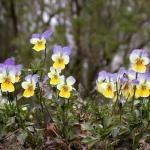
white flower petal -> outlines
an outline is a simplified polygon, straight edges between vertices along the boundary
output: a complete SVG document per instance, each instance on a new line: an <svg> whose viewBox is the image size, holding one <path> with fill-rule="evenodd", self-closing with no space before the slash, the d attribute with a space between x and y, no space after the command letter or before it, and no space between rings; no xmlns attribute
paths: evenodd
<svg viewBox="0 0 150 150"><path fill-rule="evenodd" d="M69 63L69 56L67 55L63 55L62 58L64 59L64 63L67 64Z"/></svg>
<svg viewBox="0 0 150 150"><path fill-rule="evenodd" d="M43 44L46 44L46 39L42 38L41 40Z"/></svg>
<svg viewBox="0 0 150 150"><path fill-rule="evenodd" d="M72 86L76 81L74 77L72 76L70 76L66 79L67 85L71 85Z"/></svg>
<svg viewBox="0 0 150 150"><path fill-rule="evenodd" d="M148 57L142 57L143 63L144 65L148 65L150 60L149 59Z"/></svg>
<svg viewBox="0 0 150 150"><path fill-rule="evenodd" d="M51 57L54 62L60 57L58 54L53 54L52 57Z"/></svg>
<svg viewBox="0 0 150 150"><path fill-rule="evenodd" d="M54 67L50 67L50 72L54 73L53 72L55 73L55 68Z"/></svg>
<svg viewBox="0 0 150 150"><path fill-rule="evenodd" d="M31 83L30 83L26 81L24 83L23 81L21 85L23 89L27 89Z"/></svg>
<svg viewBox="0 0 150 150"><path fill-rule="evenodd" d="M49 78L51 78L53 74L52 72L49 72L48 75Z"/></svg>
<svg viewBox="0 0 150 150"><path fill-rule="evenodd" d="M64 84L58 84L57 87L58 90L60 90Z"/></svg>
<svg viewBox="0 0 150 150"><path fill-rule="evenodd" d="M132 63L136 63L136 61L139 57L140 58L138 54L135 53L131 53L130 57L129 58L131 62Z"/></svg>
<svg viewBox="0 0 150 150"><path fill-rule="evenodd" d="M37 38L31 38L30 41L31 44L36 44L37 42L38 41L41 39Z"/></svg>
<svg viewBox="0 0 150 150"><path fill-rule="evenodd" d="M107 83L103 82L104 83L98 84L98 87L99 91L103 92L104 91L107 89Z"/></svg>
<svg viewBox="0 0 150 150"><path fill-rule="evenodd" d="M3 83L5 80L5 75L4 74L0 74L0 83Z"/></svg>
<svg viewBox="0 0 150 150"><path fill-rule="evenodd" d="M14 74L9 74L9 76L8 76L13 84L14 83L16 82L16 78Z"/></svg>

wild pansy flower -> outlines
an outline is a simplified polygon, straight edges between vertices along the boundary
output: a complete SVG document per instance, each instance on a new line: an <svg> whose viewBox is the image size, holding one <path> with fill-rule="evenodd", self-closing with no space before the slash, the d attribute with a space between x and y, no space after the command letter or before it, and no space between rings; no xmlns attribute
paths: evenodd
<svg viewBox="0 0 150 150"><path fill-rule="evenodd" d="M116 74L106 73L108 72L102 71L104 72L100 72L99 75L97 82L97 87L99 92L105 96L107 98L111 98L111 99L115 97L116 89L116 83L117 77L116 79Z"/></svg>
<svg viewBox="0 0 150 150"><path fill-rule="evenodd" d="M100 73L99 71L98 77L96 81L97 90L101 93L102 91L101 92L102 87L101 89L101 84L106 81L107 76L107 72L105 71L101 71Z"/></svg>
<svg viewBox="0 0 150 150"><path fill-rule="evenodd" d="M149 97L150 93L150 74L148 73L144 73L146 74L138 74L137 80L138 78L139 83L136 87L135 96L136 98L143 97Z"/></svg>
<svg viewBox="0 0 150 150"><path fill-rule="evenodd" d="M130 55L131 68L136 72L141 73L142 73L146 72L147 68L147 65L148 67L150 61L149 58L149 54L147 50L143 49L135 49L135 51L134 49Z"/></svg>
<svg viewBox="0 0 150 150"><path fill-rule="evenodd" d="M69 62L69 56L71 53L71 48L66 46L67 47L62 47L58 45L54 47L53 52L52 59L54 63L53 66L55 69L64 69L65 67Z"/></svg>
<svg viewBox="0 0 150 150"><path fill-rule="evenodd" d="M67 80L63 79L60 84L57 85L57 89L59 90L59 96L64 98L68 98L66 99L70 98L71 94L72 89L73 91L73 86L75 82L75 78L71 76L70 76L66 79Z"/></svg>
<svg viewBox="0 0 150 150"><path fill-rule="evenodd" d="M117 90L119 91L119 95L122 95L125 99L129 99L133 94L133 86L132 86L130 81L128 77L128 70L123 69L125 68L120 68L117 74L117 81L118 89Z"/></svg>
<svg viewBox="0 0 150 150"><path fill-rule="evenodd" d="M52 36L52 32L49 28L49 30L47 30L41 34L36 33L32 35L31 40L30 38L30 43L33 44L34 44L33 50L34 49L36 51L41 51L46 49L46 40Z"/></svg>
<svg viewBox="0 0 150 150"><path fill-rule="evenodd" d="M60 69L55 69L54 67L50 67L50 73L49 71L48 76L50 79L50 84L53 85L58 85L60 82L61 81L65 78L64 77L63 75L60 75L61 71Z"/></svg>
<svg viewBox="0 0 150 150"><path fill-rule="evenodd" d="M9 69L14 71L16 80L15 82L19 82L22 69L22 65L19 64L18 66L15 62L15 59L13 58L9 58L5 60L3 64L5 67Z"/></svg>
<svg viewBox="0 0 150 150"><path fill-rule="evenodd" d="M0 76L1 90L3 92L14 92L15 90L14 83L16 82L15 75L15 70L14 69L7 66L3 64L1 64L0 67Z"/></svg>
<svg viewBox="0 0 150 150"><path fill-rule="evenodd" d="M36 85L38 81L39 76L36 74L32 75L28 75L25 77L25 81L23 82L22 83L22 88L24 89L23 96L25 97L29 97L33 96L36 88Z"/></svg>

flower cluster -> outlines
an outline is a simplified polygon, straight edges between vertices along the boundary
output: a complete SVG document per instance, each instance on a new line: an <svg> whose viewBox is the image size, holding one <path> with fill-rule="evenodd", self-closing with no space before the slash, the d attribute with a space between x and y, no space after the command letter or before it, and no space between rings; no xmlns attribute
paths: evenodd
<svg viewBox="0 0 150 150"><path fill-rule="evenodd" d="M50 73L49 71L48 76L50 79L50 84L53 86L57 86L57 88L59 91L59 96L65 98L69 98L71 94L71 92L73 89L73 85L75 82L75 81L74 77L70 76L69 77L65 79L65 76L63 75L61 75L62 69L63 71L68 63L69 63L70 57L69 57L71 53L71 48L66 46L67 47L61 47L60 45L56 45L53 50L52 58L53 64L52 68L51 66L50 69Z"/></svg>
<svg viewBox="0 0 150 150"><path fill-rule="evenodd" d="M131 66L129 70L122 68L117 72L119 73L109 73L105 71L103 71L99 72L98 78L96 82L97 88L97 89L104 97L116 100L119 97L124 97L124 99L129 100L130 100L134 97L138 99L138 98L143 97L149 97L150 95L150 75L149 70L150 56L148 51L144 49L136 49L131 52L129 59L130 57Z"/></svg>
<svg viewBox="0 0 150 150"><path fill-rule="evenodd" d="M66 66L69 62L70 60L71 48L67 46L66 47L62 47L58 45L54 46L54 47L52 56L51 56L53 64L50 68L50 72L48 73L48 77L50 80L50 85L54 87L55 86L59 92L59 96L65 98L69 98L73 89L73 85L75 81L74 77L70 76L66 78L64 77L66 76L62 75L62 70L64 70ZM1 64L0 65L0 81L1 91L4 92L14 92L15 90L15 83L20 82L20 78L22 69L22 65L17 65L14 58L8 58ZM39 80L43 78L42 74L40 77L39 75L32 72L25 77L25 81L23 81L21 85L24 90L23 92L23 96L27 98L31 97L35 95L35 91L38 86L40 90L44 91L43 87L41 85L45 84L45 81L43 82ZM30 40L30 43L34 45L33 48L34 50L39 52L45 50L46 53L46 42L52 35L52 31L49 29L40 34L36 33L37 34L33 34Z"/></svg>

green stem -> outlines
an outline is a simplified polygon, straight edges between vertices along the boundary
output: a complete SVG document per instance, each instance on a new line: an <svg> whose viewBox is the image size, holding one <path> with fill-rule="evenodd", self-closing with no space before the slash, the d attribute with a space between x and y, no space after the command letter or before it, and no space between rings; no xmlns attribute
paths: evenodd
<svg viewBox="0 0 150 150"><path fill-rule="evenodd" d="M118 91L118 85L116 81L116 87L117 93L117 97L116 101L114 105L112 114L115 113L116 106L118 102L119 98L119 92L121 91Z"/></svg>
<svg viewBox="0 0 150 150"><path fill-rule="evenodd" d="M42 112L44 113L44 108L42 102L42 90L39 86L39 94L40 92L39 100L41 107Z"/></svg>
<svg viewBox="0 0 150 150"><path fill-rule="evenodd" d="M50 113L48 110L47 106L43 98L43 104L49 116L51 122L54 122Z"/></svg>
<svg viewBox="0 0 150 150"><path fill-rule="evenodd" d="M8 91L7 93L7 97L9 104L10 108L12 105L10 98L10 95Z"/></svg>
<svg viewBox="0 0 150 150"><path fill-rule="evenodd" d="M120 108L120 125L122 122L122 105Z"/></svg>
<svg viewBox="0 0 150 150"><path fill-rule="evenodd" d="M135 96L136 90L136 85L134 85L134 91L132 100L131 113L133 111L134 107ZM136 73L136 78L137 80L138 73Z"/></svg>
<svg viewBox="0 0 150 150"><path fill-rule="evenodd" d="M44 51L44 58L43 62L42 67L45 68L46 56L46 48ZM42 80L43 76L43 71L41 71L41 76L40 76Z"/></svg>
<svg viewBox="0 0 150 150"><path fill-rule="evenodd" d="M66 119L65 116L65 100L63 100L62 111L62 132L64 139L66 137L65 124L66 121L64 120Z"/></svg>
<svg viewBox="0 0 150 150"><path fill-rule="evenodd" d="M63 125L62 132L63 136L66 140L67 136L68 130L67 131L68 127L68 116L69 104L69 100L67 99L68 100L65 99L62 106L62 112L63 110L62 117L62 125L63 123L62 127ZM67 104L66 102L67 100Z"/></svg>

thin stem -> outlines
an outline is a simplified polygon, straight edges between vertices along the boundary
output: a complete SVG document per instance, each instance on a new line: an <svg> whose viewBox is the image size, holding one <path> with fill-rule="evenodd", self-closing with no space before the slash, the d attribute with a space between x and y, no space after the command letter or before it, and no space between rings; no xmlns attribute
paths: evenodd
<svg viewBox="0 0 150 150"><path fill-rule="evenodd" d="M133 111L135 98L136 89L136 85L134 85L134 91L132 100L131 113ZM138 73L136 71L136 78L137 80Z"/></svg>
<svg viewBox="0 0 150 150"><path fill-rule="evenodd" d="M42 67L45 68L46 56L46 49L45 47L44 54L44 58L43 62ZM41 76L40 76L42 80L43 74L43 70L41 73Z"/></svg>
<svg viewBox="0 0 150 150"><path fill-rule="evenodd" d="M66 119L65 116L65 100L63 100L62 111L62 132L64 139L66 137L65 124L66 121L64 120Z"/></svg>
<svg viewBox="0 0 150 150"><path fill-rule="evenodd" d="M39 86L40 97L39 95L39 100L41 107L42 112L44 113L44 108L42 102L42 90Z"/></svg>
<svg viewBox="0 0 150 150"><path fill-rule="evenodd" d="M119 96L120 90L118 90L118 85L116 81L116 85L117 97L116 101L114 105L112 115L114 111L115 113L115 109L119 99Z"/></svg>
<svg viewBox="0 0 150 150"><path fill-rule="evenodd" d="M10 98L10 95L8 91L7 93L7 97L9 104L10 108L12 106Z"/></svg>
<svg viewBox="0 0 150 150"><path fill-rule="evenodd" d="M120 108L120 125L122 121L122 105Z"/></svg>
<svg viewBox="0 0 150 150"><path fill-rule="evenodd" d="M51 122L54 122L49 111L48 112L47 104L46 106L45 102L43 98L43 103L46 110L49 116Z"/></svg>
<svg viewBox="0 0 150 150"><path fill-rule="evenodd" d="M44 51L44 56L43 67L45 67L46 57L46 48Z"/></svg>
<svg viewBox="0 0 150 150"><path fill-rule="evenodd" d="M68 127L68 116L69 104L69 100L67 99L68 100L65 99L62 106L62 112L63 110L62 115L62 127L63 125L62 132L63 136L66 140L67 136L68 130L67 131ZM66 101L67 101L67 102L66 103Z"/></svg>

